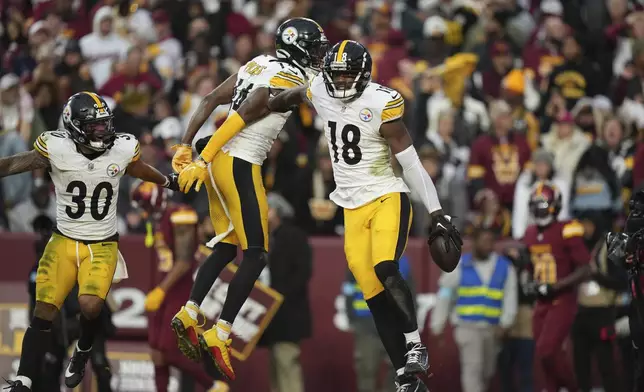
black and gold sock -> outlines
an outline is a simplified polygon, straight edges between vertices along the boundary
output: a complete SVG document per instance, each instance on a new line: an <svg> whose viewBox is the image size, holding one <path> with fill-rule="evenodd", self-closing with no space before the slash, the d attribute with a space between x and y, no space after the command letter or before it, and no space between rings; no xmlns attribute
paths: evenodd
<svg viewBox="0 0 644 392"><path fill-rule="evenodd" d="M41 371L43 358L49 348L51 340L51 330L52 322L34 316L24 336L22 346L21 357L19 367L17 374L33 381Z"/></svg>
<svg viewBox="0 0 644 392"><path fill-rule="evenodd" d="M239 311L251 292L257 279L260 275L267 263L267 254L265 250L260 248L250 248L244 251L244 256L241 264L239 268L236 272L228 288L226 299L221 312L220 319L233 324L236 317Z"/></svg>
<svg viewBox="0 0 644 392"><path fill-rule="evenodd" d="M406 363L405 355L407 351L404 335L397 322L395 321L396 315L391 313L391 304L385 291L384 291L366 301L372 315L379 335L382 343L390 358L394 369L404 368Z"/></svg>
<svg viewBox="0 0 644 392"><path fill-rule="evenodd" d="M200 306L212 287L215 281L221 272L228 264L234 260L237 254L237 246L231 244L219 242L215 245L211 254L205 260L199 268L198 272L191 290L189 300Z"/></svg>

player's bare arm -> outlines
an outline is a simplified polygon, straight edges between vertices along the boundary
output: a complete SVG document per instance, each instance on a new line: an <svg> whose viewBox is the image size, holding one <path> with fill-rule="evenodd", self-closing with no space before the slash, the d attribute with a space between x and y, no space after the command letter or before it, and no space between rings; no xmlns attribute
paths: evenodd
<svg viewBox="0 0 644 392"><path fill-rule="evenodd" d="M176 182L173 176L167 176L163 174L153 167L144 162L138 159L130 163L127 168L127 174L133 177L138 178L144 181L155 183L167 188L172 188L174 184L172 183Z"/></svg>
<svg viewBox="0 0 644 392"><path fill-rule="evenodd" d="M575 269L574 272L568 275L560 280L554 284L553 288L555 292L567 291L568 290L573 289L578 285L589 278L591 274L591 269L590 264L585 264L587 265L580 266Z"/></svg>
<svg viewBox="0 0 644 392"><path fill-rule="evenodd" d="M186 132L181 141L182 144L189 145L191 144L196 134L218 106L229 103L231 102L237 78L237 74L235 73L228 78L211 92L202 99L193 115L189 121Z"/></svg>
<svg viewBox="0 0 644 392"><path fill-rule="evenodd" d="M21 153L4 158L0 158L0 178L12 175L44 168L48 168L50 165L48 159L40 153L35 150Z"/></svg>
<svg viewBox="0 0 644 392"><path fill-rule="evenodd" d="M180 278L190 271L192 262L191 263L195 250L195 245L196 229L195 225L183 224L175 225L173 229L175 240L175 257L173 267L167 274L159 286L164 292L168 292Z"/></svg>
<svg viewBox="0 0 644 392"><path fill-rule="evenodd" d="M302 103L307 101L307 85L298 87L286 90L278 94L269 100L268 107L271 112L281 112L281 113L289 111L293 106L297 106Z"/></svg>

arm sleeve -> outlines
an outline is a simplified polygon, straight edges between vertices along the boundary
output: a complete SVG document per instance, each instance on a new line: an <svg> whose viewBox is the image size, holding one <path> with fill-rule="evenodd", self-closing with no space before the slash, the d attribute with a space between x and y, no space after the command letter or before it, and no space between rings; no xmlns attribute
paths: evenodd
<svg viewBox="0 0 644 392"><path fill-rule="evenodd" d="M427 209L429 213L431 213L442 208L439 199L435 185L427 172L424 168L413 145L396 154L396 158L400 164L403 170L403 178L405 182L422 202Z"/></svg>

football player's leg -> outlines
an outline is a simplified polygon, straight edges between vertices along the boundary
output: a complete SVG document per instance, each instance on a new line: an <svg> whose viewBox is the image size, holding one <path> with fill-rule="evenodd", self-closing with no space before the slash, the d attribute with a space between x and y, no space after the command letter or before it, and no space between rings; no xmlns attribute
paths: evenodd
<svg viewBox="0 0 644 392"><path fill-rule="evenodd" d="M548 392L555 392L559 390L559 387L565 387L569 390L577 390L572 364L567 354L562 348L567 337L574 318L575 312L574 307L557 305L552 305L548 311L546 311L541 323L539 337L536 341L535 352L535 359L543 370L545 384Z"/></svg>
<svg viewBox="0 0 644 392"><path fill-rule="evenodd" d="M360 287L374 320L378 333L393 366L401 375L404 371L406 350L403 332L391 316L391 307L384 289L374 270L372 263L372 237L368 226L370 216L374 213L374 203L352 210L344 209L345 237L344 248L349 268Z"/></svg>
<svg viewBox="0 0 644 392"><path fill-rule="evenodd" d="M39 264L36 279L36 301L33 317L23 339L20 364L17 374L16 383L29 387L41 371L43 357L49 349L52 340L51 333L52 322L55 318L67 295L75 284L76 278L76 268L74 242L57 234L53 234L45 249Z"/></svg>
<svg viewBox="0 0 644 392"><path fill-rule="evenodd" d="M267 261L268 235L268 206L261 176L261 167L237 158L228 159L226 154L219 154L223 156L217 164L212 164L217 186L222 190L224 202L228 209L237 236L243 251L243 260L230 283L219 320L214 328L204 333L200 340L202 348L209 353L218 369L229 379L234 379L235 375L230 363L229 346L229 337L233 323L239 311L251 292L257 279L266 265ZM209 373L214 375L213 369L209 369Z"/></svg>
<svg viewBox="0 0 644 392"><path fill-rule="evenodd" d="M398 316L394 318L398 323L400 328L404 334L408 350L406 372L412 374L426 372L429 366L427 349L421 342L417 323L414 297L398 267L398 261L404 252L407 244L412 214L410 201L406 193L392 193L383 196L377 200L378 206L371 223L372 243L372 260L375 272L384 287L393 312Z"/></svg>
<svg viewBox="0 0 644 392"><path fill-rule="evenodd" d="M82 381L85 371L85 366L90 357L94 339L101 326L100 314L103 309L105 299L110 289L118 260L118 243L113 240L85 245L79 243L79 255L80 263L78 277L79 288L80 322L80 336L65 374L66 385L70 388L74 388Z"/></svg>
<svg viewBox="0 0 644 392"><path fill-rule="evenodd" d="M166 363L165 359L162 352L157 349L152 348L151 351L151 358L154 365L154 375L156 390L158 392L167 392L170 376L170 365Z"/></svg>
<svg viewBox="0 0 644 392"><path fill-rule="evenodd" d="M180 349L187 357L193 360L198 360L200 356L197 328L199 324L199 317L201 313L200 306L221 272L236 256L239 242L232 226L228 211L222 203L222 194L213 184L212 179L205 182L208 194L209 204L209 213L215 234L224 238L212 248L212 252L200 266L191 290L190 296L185 306L181 307L172 320L171 325L177 337L177 341ZM211 166L211 175L216 166L222 164L217 156Z"/></svg>

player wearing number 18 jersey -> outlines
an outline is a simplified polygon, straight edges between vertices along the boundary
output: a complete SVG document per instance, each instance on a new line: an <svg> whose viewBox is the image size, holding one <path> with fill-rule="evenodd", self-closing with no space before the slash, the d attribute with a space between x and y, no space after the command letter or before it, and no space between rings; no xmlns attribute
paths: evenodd
<svg viewBox="0 0 644 392"><path fill-rule="evenodd" d="M37 138L32 151L0 159L0 177L41 168L49 170L55 186L57 209L57 226L44 251L36 276L36 303L32 320L24 336L17 381L10 381L11 392L30 391L32 379L40 372L43 357L47 350L51 325L65 299L78 280L79 287L79 302L81 310L81 335L65 374L66 385L72 389L81 382L99 321L99 315L115 274L119 261L116 207L120 179L126 172L130 175L168 187L177 183L141 161L138 141L132 135L116 133L112 125L112 113L103 99L94 93L84 92L71 96L63 111L64 130L44 133Z"/></svg>
<svg viewBox="0 0 644 392"><path fill-rule="evenodd" d="M349 266L361 289L372 314L382 341L397 372L397 387L399 392L427 391L426 386L414 375L426 372L429 367L427 349L420 341L413 297L398 269L398 261L406 247L412 214L408 193L410 189L419 195L432 217L433 229L430 244L440 237L447 249L460 256L461 239L449 216L443 214L433 183L421 164L402 119L405 103L399 93L371 81L372 60L367 50L359 43L352 41L341 41L327 53L322 73L315 77L308 88L290 90L273 98L269 104L271 110L282 111L303 101L310 101L323 121L332 161L336 189L331 195L331 199L344 209L345 225L345 252ZM393 153L403 169L403 179L395 177L391 162Z"/></svg>
<svg viewBox="0 0 644 392"><path fill-rule="evenodd" d="M563 349L564 342L569 334L576 315L577 301L577 285L587 277L590 270L590 254L584 242L584 227L579 221L556 221L561 208L561 193L550 181L536 183L532 191L529 204L535 223L527 228L523 241L529 252L537 301L533 317L533 331L535 343L535 361L543 371L546 392L556 392L565 387L569 391L577 390L572 365L569 357Z"/></svg>

